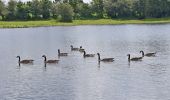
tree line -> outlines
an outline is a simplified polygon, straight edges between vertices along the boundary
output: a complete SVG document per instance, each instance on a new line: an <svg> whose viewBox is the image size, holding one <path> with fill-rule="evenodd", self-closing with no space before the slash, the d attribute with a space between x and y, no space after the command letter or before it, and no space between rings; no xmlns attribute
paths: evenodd
<svg viewBox="0 0 170 100"><path fill-rule="evenodd" d="M115 18L135 19L156 18L169 17L170 15L170 0L93 0L89 3L84 3L83 0L57 0L53 1L49 0L34 0L25 2L13 0L11 0L7 3L5 3L1 0L0 1L0 20L8 21L15 20L38 20L55 19L59 21L67 22L71 22L74 19L93 19L110 18L114 19Z"/></svg>

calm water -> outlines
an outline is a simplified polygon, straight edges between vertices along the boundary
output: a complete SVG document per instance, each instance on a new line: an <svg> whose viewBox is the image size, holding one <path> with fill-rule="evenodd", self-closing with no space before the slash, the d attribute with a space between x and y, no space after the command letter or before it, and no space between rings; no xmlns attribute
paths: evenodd
<svg viewBox="0 0 170 100"><path fill-rule="evenodd" d="M80 26L58 27L25 28L19 29L0 29L0 100L170 100L170 28L170 24L163 25L128 25L106 26L108 25L100 26ZM87 53L101 53L101 58L108 57L115 57L115 62L111 63L102 63L98 64L97 60L97 56L94 58L83 58L82 53L78 52L71 52L70 45L77 47L81 45L86 49ZM138 51L143 50L146 52L153 52L157 51L157 57L146 57L140 62L132 62L129 64L127 60L127 55L129 52L133 56L142 56ZM57 49L61 49L61 51L70 53L68 57L61 57L59 64L53 65L48 65L45 69L42 56L44 54L50 59L58 59L57 54ZM21 59L31 58L35 60L34 65L21 65L19 68L16 57L17 55L21 55Z"/></svg>

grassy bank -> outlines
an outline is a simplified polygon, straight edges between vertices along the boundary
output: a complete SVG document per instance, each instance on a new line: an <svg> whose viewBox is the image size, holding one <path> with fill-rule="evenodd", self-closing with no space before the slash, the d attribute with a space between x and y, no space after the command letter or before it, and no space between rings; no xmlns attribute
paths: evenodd
<svg viewBox="0 0 170 100"><path fill-rule="evenodd" d="M71 23L67 23L57 22L55 20L39 21L0 21L0 28L17 28L32 27L49 26L63 26L84 25L108 25L125 24L157 24L166 23L170 23L170 18L153 18L155 19L151 19L137 20L124 20L118 19L120 20L116 19L117 20L108 19L92 20L75 20Z"/></svg>

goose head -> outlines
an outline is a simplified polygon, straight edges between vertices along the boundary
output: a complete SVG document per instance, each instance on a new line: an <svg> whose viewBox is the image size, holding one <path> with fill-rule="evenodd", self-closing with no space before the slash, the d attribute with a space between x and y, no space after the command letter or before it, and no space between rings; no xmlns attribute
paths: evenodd
<svg viewBox="0 0 170 100"><path fill-rule="evenodd" d="M45 58L46 56L45 55L41 56Z"/></svg>
<svg viewBox="0 0 170 100"><path fill-rule="evenodd" d="M58 49L58 55L60 55L60 49Z"/></svg>
<svg viewBox="0 0 170 100"><path fill-rule="evenodd" d="M45 55L41 56L44 58L44 62L46 62L46 60L47 60Z"/></svg>
<svg viewBox="0 0 170 100"><path fill-rule="evenodd" d="M144 57L144 51L141 50L140 53L142 53L142 57Z"/></svg>
<svg viewBox="0 0 170 100"><path fill-rule="evenodd" d="M82 55L84 56L87 54L85 53L87 52L83 51L84 54Z"/></svg>
<svg viewBox="0 0 170 100"><path fill-rule="evenodd" d="M18 58L20 58L20 56L15 57Z"/></svg>
<svg viewBox="0 0 170 100"><path fill-rule="evenodd" d="M130 54L127 54L127 56L130 56Z"/></svg>
<svg viewBox="0 0 170 100"><path fill-rule="evenodd" d="M15 57L18 58L18 63L20 63L20 56Z"/></svg>

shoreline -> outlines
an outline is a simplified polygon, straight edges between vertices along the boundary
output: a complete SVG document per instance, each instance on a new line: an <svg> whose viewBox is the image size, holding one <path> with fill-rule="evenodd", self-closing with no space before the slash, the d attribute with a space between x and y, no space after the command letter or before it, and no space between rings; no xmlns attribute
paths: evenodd
<svg viewBox="0 0 170 100"><path fill-rule="evenodd" d="M114 25L131 24L166 24L170 23L170 18L153 18L149 19L137 20L119 19L106 19L90 20L73 20L73 22L72 23L68 23L58 22L55 20L49 20L33 21L0 21L0 28L23 28L36 27L40 27L57 26L71 26L88 25Z"/></svg>

